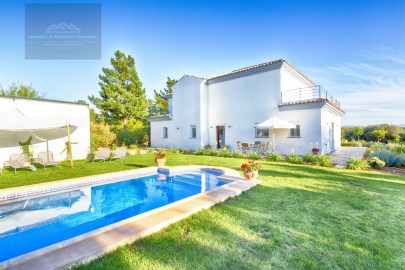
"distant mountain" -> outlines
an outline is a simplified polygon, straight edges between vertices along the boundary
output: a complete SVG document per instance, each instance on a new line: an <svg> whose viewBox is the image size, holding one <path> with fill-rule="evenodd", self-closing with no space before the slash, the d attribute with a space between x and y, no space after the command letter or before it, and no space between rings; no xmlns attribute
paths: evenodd
<svg viewBox="0 0 405 270"><path fill-rule="evenodd" d="M401 127L404 127L405 129L405 124L401 124L397 126Z"/></svg>

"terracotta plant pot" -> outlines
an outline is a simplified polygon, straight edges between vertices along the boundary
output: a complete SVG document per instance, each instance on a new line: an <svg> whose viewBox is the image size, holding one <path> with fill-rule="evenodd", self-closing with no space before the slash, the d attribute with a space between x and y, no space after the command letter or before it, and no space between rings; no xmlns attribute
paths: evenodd
<svg viewBox="0 0 405 270"><path fill-rule="evenodd" d="M163 168L165 164L166 160L166 158L162 158L164 159L155 159L156 165L157 163L158 168Z"/></svg>
<svg viewBox="0 0 405 270"><path fill-rule="evenodd" d="M247 180L256 180L256 177L257 179L259 173L257 172L259 171L255 171L251 172L245 172L244 175Z"/></svg>
<svg viewBox="0 0 405 270"><path fill-rule="evenodd" d="M312 154L314 155L318 155L319 151L312 150Z"/></svg>

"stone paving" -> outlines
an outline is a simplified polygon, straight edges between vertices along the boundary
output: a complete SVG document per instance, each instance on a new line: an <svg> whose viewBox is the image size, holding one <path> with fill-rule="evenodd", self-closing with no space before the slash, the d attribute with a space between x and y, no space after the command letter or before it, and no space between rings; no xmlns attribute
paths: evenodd
<svg viewBox="0 0 405 270"><path fill-rule="evenodd" d="M333 152L329 154L328 155L332 157L332 162L337 165L335 166L338 168L344 168L345 166L346 161L350 158L354 157L358 158L362 158L366 150L366 147L340 147L340 148Z"/></svg>

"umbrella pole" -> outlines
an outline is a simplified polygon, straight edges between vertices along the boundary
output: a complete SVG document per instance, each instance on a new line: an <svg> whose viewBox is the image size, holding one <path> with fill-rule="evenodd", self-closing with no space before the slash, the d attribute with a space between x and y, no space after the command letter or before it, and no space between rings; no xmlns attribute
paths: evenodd
<svg viewBox="0 0 405 270"><path fill-rule="evenodd" d="M274 141L274 126L272 129L272 146L273 152L275 152L275 148L274 143L275 139Z"/></svg>
<svg viewBox="0 0 405 270"><path fill-rule="evenodd" d="M67 124L67 128L68 142L67 149L70 161L70 165L72 169L73 167L72 150L71 146L70 133L70 126L68 122Z"/></svg>

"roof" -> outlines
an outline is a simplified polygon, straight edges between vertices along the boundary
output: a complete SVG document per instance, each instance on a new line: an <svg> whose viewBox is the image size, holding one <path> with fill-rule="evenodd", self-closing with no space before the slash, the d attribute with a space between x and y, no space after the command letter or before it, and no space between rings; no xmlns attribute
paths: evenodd
<svg viewBox="0 0 405 270"><path fill-rule="evenodd" d="M336 104L332 102L328 99L324 98L315 98L317 99L312 99L296 101L288 102L284 102L278 105L280 107L284 107L294 105L306 104L317 103L322 102L327 103L331 105L336 109L343 113L345 113L345 111Z"/></svg>
<svg viewBox="0 0 405 270"><path fill-rule="evenodd" d="M283 59L279 59L277 60L271 61L258 64L238 69L225 73L217 75L204 78L193 75L185 75L182 77L186 76L208 81L233 75L236 74L261 68L278 64L280 65L285 64L287 65L305 79L314 85L316 85L316 83L314 82L306 76L300 71L288 62L287 60Z"/></svg>

